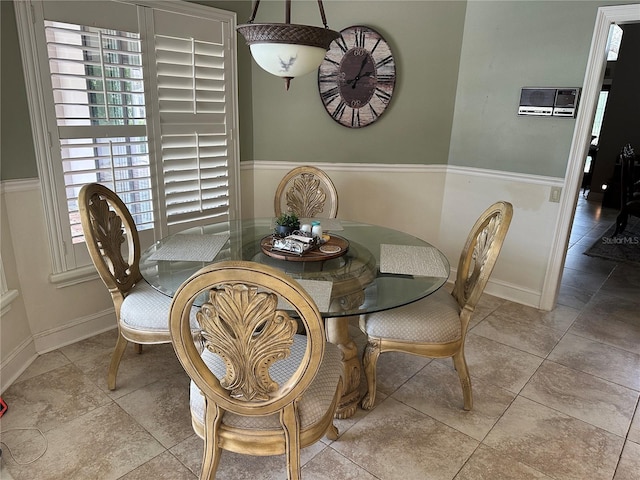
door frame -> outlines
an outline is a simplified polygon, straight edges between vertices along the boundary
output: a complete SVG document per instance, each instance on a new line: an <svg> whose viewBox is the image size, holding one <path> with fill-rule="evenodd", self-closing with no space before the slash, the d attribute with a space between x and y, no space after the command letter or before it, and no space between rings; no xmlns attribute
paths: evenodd
<svg viewBox="0 0 640 480"><path fill-rule="evenodd" d="M640 4L631 4L627 5L603 7L598 8L589 56L573 135L560 203L554 238L548 263L540 301L540 309L551 310L555 307L562 276L569 238L580 188L585 163L591 138L592 125L606 66L606 47L610 25L615 24L635 23L640 21Z"/></svg>

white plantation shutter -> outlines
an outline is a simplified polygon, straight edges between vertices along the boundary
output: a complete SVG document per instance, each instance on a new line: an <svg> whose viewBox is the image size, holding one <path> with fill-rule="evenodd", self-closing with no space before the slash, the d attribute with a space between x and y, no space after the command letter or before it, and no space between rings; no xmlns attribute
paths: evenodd
<svg viewBox="0 0 640 480"><path fill-rule="evenodd" d="M182 21L161 11L154 11L156 74L160 130L159 147L162 158L162 176L164 180L164 212L169 232L183 229L188 226L230 220L229 167L235 153L232 145L229 118L232 108L230 92L232 88L229 50L225 42L230 33L225 23L206 21L185 15ZM178 26L181 24L189 24L188 33Z"/></svg>
<svg viewBox="0 0 640 480"><path fill-rule="evenodd" d="M153 199L146 132L146 120L140 35L135 32L126 32L54 21L44 20L48 59L59 146L71 233L71 243L75 245L84 241L77 202L80 189L86 183L99 182L116 191L130 208L139 231L153 228ZM75 256L82 254L83 246Z"/></svg>
<svg viewBox="0 0 640 480"><path fill-rule="evenodd" d="M65 272L90 264L80 225L77 198L81 187L88 182L99 182L116 191L127 205L136 223L144 247L169 233L192 226L224 222L237 216L238 192L237 103L235 52L235 14L188 2L130 1L48 1L16 2L19 37L22 46L31 117L36 139L36 154L40 169L53 264L53 274L69 279Z"/></svg>

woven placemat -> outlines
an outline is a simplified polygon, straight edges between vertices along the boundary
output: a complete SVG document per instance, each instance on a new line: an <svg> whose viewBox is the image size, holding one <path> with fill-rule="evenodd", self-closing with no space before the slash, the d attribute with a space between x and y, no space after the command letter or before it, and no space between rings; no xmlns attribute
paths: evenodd
<svg viewBox="0 0 640 480"><path fill-rule="evenodd" d="M380 244L380 272L385 273L434 277L447 278L449 274L443 262L437 249L430 247L399 245Z"/></svg>
<svg viewBox="0 0 640 480"><path fill-rule="evenodd" d="M170 238L155 252L149 258L149 260L182 261L193 261L212 262L229 238L229 234L177 234Z"/></svg>
<svg viewBox="0 0 640 480"><path fill-rule="evenodd" d="M314 300L320 312L328 312L330 307L332 287L332 281L307 280L297 279L298 282ZM293 310L292 306L287 302L281 298L279 298L278 308L285 310Z"/></svg>

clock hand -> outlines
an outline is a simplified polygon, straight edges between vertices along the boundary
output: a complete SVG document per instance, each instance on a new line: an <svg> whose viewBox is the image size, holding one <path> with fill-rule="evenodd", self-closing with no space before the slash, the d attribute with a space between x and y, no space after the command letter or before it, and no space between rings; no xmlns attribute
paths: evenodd
<svg viewBox="0 0 640 480"><path fill-rule="evenodd" d="M369 56L365 56L362 61L359 71L355 78L349 81L347 81L347 84L352 84L352 88L356 89L356 85L357 81L361 78L361 75L360 75L366 64Z"/></svg>
<svg viewBox="0 0 640 480"><path fill-rule="evenodd" d="M356 79L354 79L352 87L354 89L356 88L356 84L357 80L361 79L365 77L369 77L374 73L372 72L366 72L360 76L356 77Z"/></svg>

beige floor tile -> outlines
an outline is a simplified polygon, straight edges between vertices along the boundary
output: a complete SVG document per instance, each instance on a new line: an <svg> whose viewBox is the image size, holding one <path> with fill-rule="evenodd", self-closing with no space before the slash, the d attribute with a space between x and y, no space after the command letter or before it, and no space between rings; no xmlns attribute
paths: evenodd
<svg viewBox="0 0 640 480"><path fill-rule="evenodd" d="M640 275L637 266L629 264L619 264L613 271L606 282L603 286L600 292L630 301L638 301L638 291L640 291Z"/></svg>
<svg viewBox="0 0 640 480"><path fill-rule="evenodd" d="M640 325L640 298L637 297L631 300L627 300L600 292L598 292L584 311L594 313L634 325Z"/></svg>
<svg viewBox="0 0 640 480"><path fill-rule="evenodd" d="M567 414L620 436L624 437L628 430L638 398L639 392L618 385L549 361L545 361L521 393L522 396Z"/></svg>
<svg viewBox="0 0 640 480"><path fill-rule="evenodd" d="M116 400L118 404L159 441L164 447L169 448L184 440L193 434L189 404L189 387L190 381L186 373L179 373L167 377L148 385L143 389L139 389Z"/></svg>
<svg viewBox="0 0 640 480"><path fill-rule="evenodd" d="M388 395L392 393L396 390L409 379L432 361L431 359L400 352L386 352L379 355L376 367L376 374L377 391Z"/></svg>
<svg viewBox="0 0 640 480"><path fill-rule="evenodd" d="M305 480L375 480L375 477L361 467L347 459L331 448L325 448L322 452L317 455L302 468L302 478Z"/></svg>
<svg viewBox="0 0 640 480"><path fill-rule="evenodd" d="M18 465L9 458L6 459L6 466L15 480L83 480L92 479L109 480L118 478L150 460L161 453L164 449L157 441L116 405L112 403L94 410L80 417L65 423L45 433L47 438L48 446L45 454L35 462L24 466ZM23 458L35 458L42 450L42 439L36 439L30 442L25 442L18 447Z"/></svg>
<svg viewBox="0 0 640 480"><path fill-rule="evenodd" d="M559 480L571 479L580 480L603 480L612 478L624 442L622 438L567 415L519 396L509 408L486 438L483 443L497 451L499 455L503 455L514 459Z"/></svg>
<svg viewBox="0 0 640 480"><path fill-rule="evenodd" d="M0 479L5 480L15 480L13 476L9 473L8 469L4 466L3 462L0 459Z"/></svg>
<svg viewBox="0 0 640 480"><path fill-rule="evenodd" d="M66 346L59 349L70 361L75 362L82 359L99 356L106 353L111 354L117 341L118 333L117 327L84 340ZM114 328L115 326L115 315L114 317Z"/></svg>
<svg viewBox="0 0 640 480"><path fill-rule="evenodd" d="M174 456L193 473L199 476L202 463L203 450L204 444L203 440L194 433L194 434L187 438L170 449L170 453Z"/></svg>
<svg viewBox="0 0 640 480"><path fill-rule="evenodd" d="M503 455L488 447L481 444L454 479L455 480L552 480L550 477L530 467Z"/></svg>
<svg viewBox="0 0 640 480"><path fill-rule="evenodd" d="M196 475L183 465L169 452L164 452L124 476L119 480L147 480L151 479L156 480L195 480L199 479Z"/></svg>
<svg viewBox="0 0 640 480"><path fill-rule="evenodd" d="M0 421L2 431L12 428L37 427L45 432L75 418L79 417L96 408L111 403L109 397L92 383L75 365L70 364L14 384L3 393L3 399L10 407Z"/></svg>
<svg viewBox="0 0 640 480"><path fill-rule="evenodd" d="M463 397L458 375L454 369L439 362L432 362L398 389L391 397L416 409L477 440L482 440L515 398L515 394L485 382L472 380L473 396L474 403L471 411L463 411Z"/></svg>
<svg viewBox="0 0 640 480"><path fill-rule="evenodd" d="M177 358L171 344L158 344L154 345L144 345L142 354L135 353L132 347L126 350L119 367L115 391L109 391L107 385L107 373L111 356L111 352L92 357L84 357L75 363L92 381L112 398L116 399L168 376L174 375L184 371Z"/></svg>
<svg viewBox="0 0 640 480"><path fill-rule="evenodd" d="M562 282L564 285L573 287L586 292L596 293L602 286L607 279L609 273L592 271L590 272L583 272L578 275L572 275ZM576 244L577 247L588 248L593 244L594 240L595 239L591 238L587 240L582 240Z"/></svg>
<svg viewBox="0 0 640 480"><path fill-rule="evenodd" d="M523 351L473 333L469 333L466 340L465 353L472 381L481 381L495 385L515 393L519 392L531 377L542 362L543 358Z"/></svg>
<svg viewBox="0 0 640 480"><path fill-rule="evenodd" d="M604 379L635 390L640 390L640 377L637 373L640 369L640 355L623 350L568 333L563 338L549 355L548 359L566 366Z"/></svg>
<svg viewBox="0 0 640 480"><path fill-rule="evenodd" d="M636 407L636 411L634 417L632 421L628 435L628 440L635 442L640 444L640 407Z"/></svg>
<svg viewBox="0 0 640 480"><path fill-rule="evenodd" d="M545 311L512 302L506 302L494 311L495 316L515 318L522 320L532 325L539 325L566 332L577 317L581 310L561 305L557 306L553 311Z"/></svg>
<svg viewBox="0 0 640 480"><path fill-rule="evenodd" d="M16 380L13 384L32 378L41 374L49 372L57 368L70 363L69 359L58 350L38 356L34 361Z"/></svg>
<svg viewBox="0 0 640 480"><path fill-rule="evenodd" d="M613 315L609 315L601 312L585 309L574 323L569 331L570 333L614 346L636 354L640 354L640 321L633 323L628 319ZM637 304L636 311L640 312L640 304Z"/></svg>
<svg viewBox="0 0 640 480"><path fill-rule="evenodd" d="M625 445L613 480L636 480L640 479L640 444L627 441Z"/></svg>
<svg viewBox="0 0 640 480"><path fill-rule="evenodd" d="M365 469L380 480L413 479L419 480L452 479L476 448L479 442L389 397L374 409L370 413L341 436L331 447L350 460Z"/></svg>
<svg viewBox="0 0 640 480"><path fill-rule="evenodd" d="M471 330L474 334L479 335L538 356L545 357L554 347L563 335L562 331L552 328L536 322L530 322L528 319L506 314L500 314L498 309Z"/></svg>
<svg viewBox="0 0 640 480"><path fill-rule="evenodd" d="M474 326L485 318L499 307L505 303L511 303L507 302L503 299L484 293L480 298L477 304L470 322L470 327Z"/></svg>

